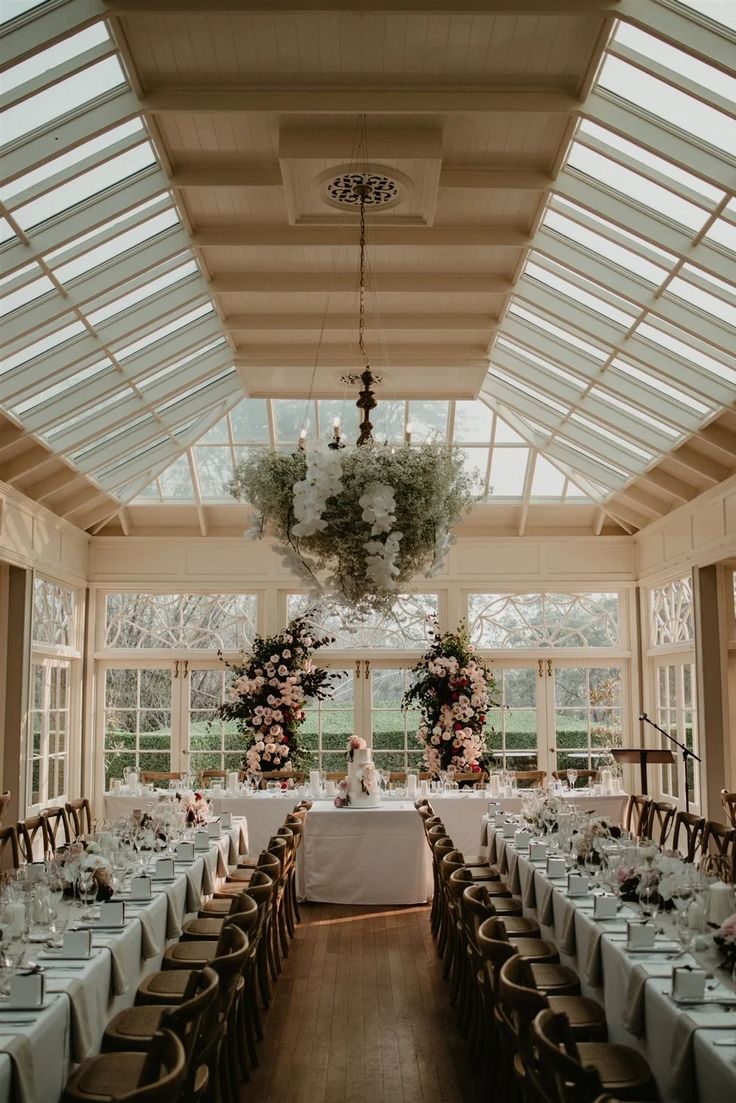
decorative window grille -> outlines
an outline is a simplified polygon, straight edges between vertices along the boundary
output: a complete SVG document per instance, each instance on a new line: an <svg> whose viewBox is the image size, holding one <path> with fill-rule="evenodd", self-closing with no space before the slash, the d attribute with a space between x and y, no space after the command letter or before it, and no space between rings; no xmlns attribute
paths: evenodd
<svg viewBox="0 0 736 1103"><path fill-rule="evenodd" d="M109 593L106 598L104 646L109 649L139 650L154 649L196 649L237 651L250 645L256 633L257 599L256 594L187 594Z"/></svg>
<svg viewBox="0 0 736 1103"><path fill-rule="evenodd" d="M690 642L694 640L692 581L687 576L651 590L651 638L654 646L663 646Z"/></svg>
<svg viewBox="0 0 736 1103"><path fill-rule="evenodd" d="M46 645L67 648L74 646L75 594L73 590L41 578L35 578L33 590L33 625L32 636L34 644Z"/></svg>
<svg viewBox="0 0 736 1103"><path fill-rule="evenodd" d="M471 641L478 647L489 649L590 648L615 647L620 646L620 626L619 595L614 593L571 593L567 594L541 593L516 594L479 593L469 595L469 624Z"/></svg>
<svg viewBox="0 0 736 1103"><path fill-rule="evenodd" d="M335 651L376 649L397 650L425 650L429 642L429 631L438 612L438 594L399 594L389 615L372 614L361 621L350 618L338 611L332 611L319 615L314 624L335 636L335 642L330 649ZM307 610L314 601L306 594L289 594L287 598L287 618L291 619Z"/></svg>

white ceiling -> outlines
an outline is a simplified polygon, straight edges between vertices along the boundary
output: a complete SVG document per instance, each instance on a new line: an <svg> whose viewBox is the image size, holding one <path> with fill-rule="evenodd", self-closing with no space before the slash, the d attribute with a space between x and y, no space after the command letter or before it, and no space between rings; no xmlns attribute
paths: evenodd
<svg viewBox="0 0 736 1103"><path fill-rule="evenodd" d="M595 531L632 531L729 475L736 466L736 299L731 278L736 251L736 97L732 61L736 39L728 5L654 0L500 0L449 6L431 0L333 3L202 0L50 0L6 5L4 99L9 110L3 134L6 178L0 185L0 257L6 347L0 367L0 477L90 530L101 525L197 443L246 394L256 397L347 399L340 375L360 365L357 347L357 219L324 201L324 181L356 164L394 176L400 200L369 218L368 344L372 364L384 377L378 396L412 401L482 399L529 451L519 508L533 506L534 463L549 463L602 508L588 512Z"/></svg>

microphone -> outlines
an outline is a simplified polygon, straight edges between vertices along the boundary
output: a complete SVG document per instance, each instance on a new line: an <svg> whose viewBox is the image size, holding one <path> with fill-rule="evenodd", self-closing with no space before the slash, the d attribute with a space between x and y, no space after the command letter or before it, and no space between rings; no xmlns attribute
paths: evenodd
<svg viewBox="0 0 736 1103"><path fill-rule="evenodd" d="M641 721L649 721L648 715L646 713L642 713L639 717L640 722Z"/></svg>

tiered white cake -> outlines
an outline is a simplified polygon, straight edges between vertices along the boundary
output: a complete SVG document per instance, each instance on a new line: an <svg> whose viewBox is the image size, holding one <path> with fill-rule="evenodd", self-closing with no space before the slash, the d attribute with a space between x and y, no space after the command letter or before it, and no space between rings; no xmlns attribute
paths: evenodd
<svg viewBox="0 0 736 1103"><path fill-rule="evenodd" d="M380 804L380 786L378 780L378 776L372 761L372 753L370 748L361 748L353 751L352 759L347 765L348 790L350 805L354 807L374 807Z"/></svg>

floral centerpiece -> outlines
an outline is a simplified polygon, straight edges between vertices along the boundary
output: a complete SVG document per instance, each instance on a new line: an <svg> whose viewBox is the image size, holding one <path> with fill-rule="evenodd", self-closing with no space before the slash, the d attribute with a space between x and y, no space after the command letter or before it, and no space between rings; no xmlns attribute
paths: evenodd
<svg viewBox="0 0 736 1103"><path fill-rule="evenodd" d="M112 870L111 864L103 854L99 844L91 840L74 842L58 848L54 857L54 862L60 873L65 886L65 895L76 896L78 878L83 871L93 870L93 879L97 888L97 900L108 901L114 893Z"/></svg>
<svg viewBox="0 0 736 1103"><path fill-rule="evenodd" d="M570 845L572 852L576 855L579 865L588 860L600 865L601 857L601 851L608 839L620 837L620 828L609 824L606 818L588 815L584 821L573 833Z"/></svg>
<svg viewBox="0 0 736 1103"><path fill-rule="evenodd" d="M191 793L177 794L176 799L180 805L186 825L190 827L202 826L207 823L211 815L211 807L210 802L201 791L195 791Z"/></svg>
<svg viewBox="0 0 736 1103"><path fill-rule="evenodd" d="M522 794L520 811L523 819L532 826L535 830L550 833L556 830L559 816L569 811L568 805L564 798L537 790L527 790Z"/></svg>
<svg viewBox="0 0 736 1103"><path fill-rule="evenodd" d="M358 611L390 611L400 587L416 577L437 572L452 541L451 530L472 504L472 478L465 470L461 452L442 442L389 448L369 443L359 448L330 448L323 443L314 443L292 453L255 451L238 465L228 488L233 497L251 502L256 513L250 535L259 538L267 527L277 540L285 562L312 589L331 594Z"/></svg>
<svg viewBox="0 0 736 1103"><path fill-rule="evenodd" d="M421 721L416 737L423 749L423 768L435 775L451 768L462 771L481 771L481 758L486 750L486 727L488 712L493 705L492 695L495 690L495 682L488 664L475 653L462 623L457 631L441 634L437 628L430 633L432 641L426 653L413 669L414 681L403 697L404 708L417 701L421 709Z"/></svg>
<svg viewBox="0 0 736 1103"><path fill-rule="evenodd" d="M233 675L228 697L218 711L218 716L225 720L235 720L246 741L244 765L253 774L268 770L295 770L303 760L305 752L297 736L305 717L304 704L307 699L324 699L331 693L333 677L326 670L312 666L311 656L314 651L334 641L332 636L317 631L308 613L292 620L281 634L269 637L256 636L249 656L237 665L225 663Z"/></svg>
<svg viewBox="0 0 736 1103"><path fill-rule="evenodd" d="M639 848L639 860L633 864L620 864L615 871L620 895L623 900L636 901L643 890L648 889L655 893L664 910L672 909L677 898L689 898L696 889L700 887L701 875L694 865L685 861L676 854L660 851L653 842L649 847Z"/></svg>
<svg viewBox="0 0 736 1103"><path fill-rule="evenodd" d="M149 812L136 808L119 825L119 832L122 838L137 835L141 849L155 850L165 847L172 836L180 831L185 821L185 810L182 806L182 796L178 792L174 799L162 798Z"/></svg>

